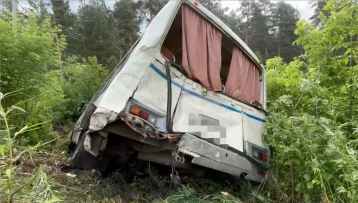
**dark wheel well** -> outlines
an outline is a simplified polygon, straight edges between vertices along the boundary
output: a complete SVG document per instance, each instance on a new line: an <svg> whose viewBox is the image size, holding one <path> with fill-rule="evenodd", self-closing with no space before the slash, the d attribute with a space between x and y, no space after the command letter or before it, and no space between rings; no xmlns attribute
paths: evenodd
<svg viewBox="0 0 358 203"><path fill-rule="evenodd" d="M79 140L71 158L70 163L71 168L88 169L88 170L93 169L95 169L101 172L105 171L108 164L111 158L111 157L104 153L97 157L94 156L88 152L84 149L84 142L86 137L86 133L83 133L79 139Z"/></svg>

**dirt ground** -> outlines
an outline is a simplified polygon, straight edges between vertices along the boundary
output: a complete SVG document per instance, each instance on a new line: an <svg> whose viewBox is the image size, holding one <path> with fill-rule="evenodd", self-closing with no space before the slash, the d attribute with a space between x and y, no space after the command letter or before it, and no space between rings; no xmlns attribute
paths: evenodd
<svg viewBox="0 0 358 203"><path fill-rule="evenodd" d="M174 186L169 176L162 176L158 175L158 171L153 167L149 176L145 176L138 174L128 180L128 174L124 171L118 170L112 173L107 177L103 177L100 173L94 170L90 171L76 170L70 169L68 165L69 158L64 152L59 154L43 152L33 152L24 154L20 160L16 164L14 172L14 185L17 191L13 199L13 203L22 202L64 202L68 203L77 202L135 202L242 202L239 198L242 188L238 185L231 185L219 184L207 179L198 179L186 177L181 177L182 185Z"/></svg>

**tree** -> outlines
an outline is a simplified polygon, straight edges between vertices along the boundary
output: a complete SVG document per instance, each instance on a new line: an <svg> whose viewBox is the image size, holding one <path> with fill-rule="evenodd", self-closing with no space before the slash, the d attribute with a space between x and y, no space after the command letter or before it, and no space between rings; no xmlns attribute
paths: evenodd
<svg viewBox="0 0 358 203"><path fill-rule="evenodd" d="M77 46L76 45L75 31L74 33L76 18L75 14L70 11L69 1L65 0L51 0L51 6L53 13L52 17L52 21L55 26L60 26L62 30L61 34L66 34L67 46L65 50L65 56L72 55L76 54L76 48L73 46Z"/></svg>
<svg viewBox="0 0 358 203"><path fill-rule="evenodd" d="M223 7L221 3L221 0L206 0L208 1L203 1L200 3L214 14L221 20L238 35L240 35L240 25L242 22L242 21L241 17L237 15L236 11L232 10L231 10L228 15L227 13L229 9L228 7Z"/></svg>
<svg viewBox="0 0 358 203"><path fill-rule="evenodd" d="M230 9L226 7L222 7L221 0L207 0L205 1L201 1L200 3L214 14L220 19L223 21L227 20L226 19L226 15L225 13Z"/></svg>
<svg viewBox="0 0 358 203"><path fill-rule="evenodd" d="M327 17L328 15L327 11L323 11L323 8L327 1L328 0L315 0L317 1L312 1L312 5L311 8L314 8L314 13L310 18L310 20L313 22L311 23L317 27L321 26L321 22L319 14L320 12Z"/></svg>
<svg viewBox="0 0 358 203"><path fill-rule="evenodd" d="M234 10L231 10L229 14L229 15L226 16L226 20L225 18L224 21L228 26L230 28L233 30L235 34L240 35L241 31L240 26L242 22L242 19L237 14Z"/></svg>
<svg viewBox="0 0 358 203"><path fill-rule="evenodd" d="M248 37L250 48L261 54L266 58L271 57L273 51L272 46L273 48L273 37L270 33L270 25L272 24L271 19L271 13L272 5L269 1L263 0L258 1L251 1L251 18L249 18L247 23L248 25L247 30L244 31L249 35Z"/></svg>
<svg viewBox="0 0 358 203"><path fill-rule="evenodd" d="M146 17L148 14L149 18L146 20L150 23L157 14L168 2L168 0L139 0L138 3L140 7L141 11L141 16L144 17L142 16Z"/></svg>
<svg viewBox="0 0 358 203"><path fill-rule="evenodd" d="M325 7L330 15L321 19L323 27L318 28L302 19L298 23L295 32L298 36L296 43L304 48L303 61L297 58L287 64L279 58L269 59L266 64L267 74L267 86L269 98L269 109L270 113L266 127L266 139L275 151L276 156L270 161L277 170L274 175L274 180L279 182L274 188L282 189L282 193L276 195L274 202L357 202L358 198L357 192L358 188L357 181L354 177L358 169L357 152L357 132L358 98L356 94L358 90L358 67L356 54L358 50L357 35L358 4L350 0L340 1L328 0Z"/></svg>
<svg viewBox="0 0 358 203"><path fill-rule="evenodd" d="M77 23L74 31L75 33L74 39L78 44L74 45L76 48L75 52L84 57L92 56L96 56L99 62L100 63L106 65L108 60L113 56L118 60L119 58L119 48L117 43L119 40L116 33L115 24L112 11L107 8L103 0L90 0L88 3L83 1L82 2L77 14Z"/></svg>
<svg viewBox="0 0 358 203"><path fill-rule="evenodd" d="M298 10L292 7L291 5L282 1L277 3L273 11L273 23L275 36L275 40L277 45L277 50L276 55L282 57L286 62L292 60L292 58L301 54L302 52L299 47L293 46L293 43L296 39L296 35L293 33L296 27L296 23L299 19L299 14Z"/></svg>
<svg viewBox="0 0 358 203"><path fill-rule="evenodd" d="M26 16L19 12L17 16L17 24L15 32L13 31L12 20L8 13L1 14L0 23L0 42L1 46L0 53L0 59L1 69L0 82L1 92L6 92L19 91L7 99L3 104L5 108L15 104L27 111L22 114L15 115L11 117L12 128L16 130L17 126L23 126L24 123L33 124L47 122L57 118L60 112L63 110L62 105L63 93L57 76L51 69L60 65L58 59L64 47L64 39L60 36L57 44L53 38L57 33L57 28L52 28L49 17L39 22L37 15L31 12ZM47 139L51 131L51 123L47 123L44 127L27 135L26 141L32 143Z"/></svg>
<svg viewBox="0 0 358 203"><path fill-rule="evenodd" d="M11 11L12 9L12 1L10 0L3 0L1 1L0 2L0 9L1 7L0 11L1 13L7 11Z"/></svg>
<svg viewBox="0 0 358 203"><path fill-rule="evenodd" d="M45 19L50 16L49 12L48 11L49 3L48 3L43 0L28 0L29 5L32 7L31 11L35 12L37 15L38 21L41 22Z"/></svg>
<svg viewBox="0 0 358 203"><path fill-rule="evenodd" d="M315 75L315 77L319 77L320 85L324 86L330 91L336 94L341 93L340 97L343 98L346 103L341 111L349 112L343 120L348 119L357 114L352 107L353 103L358 101L355 93L358 89L353 84L357 80L353 78L358 75L357 62L358 60L356 56L358 49L357 37L358 33L357 24L358 8L358 4L350 0L340 2L328 1L326 6L327 10L330 14L327 18L321 18L322 23L326 25L319 29L316 29L313 25L301 20L296 31L299 37L296 42L297 44L302 45L305 50L305 56L310 60L311 68L319 68L319 75Z"/></svg>
<svg viewBox="0 0 358 203"><path fill-rule="evenodd" d="M75 122L80 116L81 112L77 111L78 105L83 101L88 104L91 100L91 99L103 81L109 74L107 69L102 65L97 63L97 57L90 57L87 59L79 58L74 56L69 58L64 62L64 66L61 72L64 76L61 81L61 83L64 93L65 105L65 110L62 114L61 121L62 123L69 122Z"/></svg>
<svg viewBox="0 0 358 203"><path fill-rule="evenodd" d="M244 37L244 41L248 46L249 44L249 37L250 33L249 31L250 23L252 20L253 19L252 14L252 8L254 4L256 3L250 0L243 0L240 4L238 11L240 11L240 15L244 22L243 27L241 30L243 31L242 36Z"/></svg>
<svg viewBox="0 0 358 203"><path fill-rule="evenodd" d="M122 58L125 54L132 46L135 41L138 37L139 27L141 20L139 13L141 4L135 2L131 0L122 0L115 3L113 15L115 23L116 33L116 38L120 40L118 44L120 48L120 58Z"/></svg>

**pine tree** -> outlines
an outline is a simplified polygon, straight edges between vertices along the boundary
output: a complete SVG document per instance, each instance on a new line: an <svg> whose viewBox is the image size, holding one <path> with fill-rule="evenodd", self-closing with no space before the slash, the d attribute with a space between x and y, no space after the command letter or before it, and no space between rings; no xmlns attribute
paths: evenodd
<svg viewBox="0 0 358 203"><path fill-rule="evenodd" d="M1 0L0 3L0 13L3 12L7 11L11 11L12 7L12 0Z"/></svg>
<svg viewBox="0 0 358 203"><path fill-rule="evenodd" d="M66 37L67 44L68 44L65 50L64 56L75 55L76 55L76 49L75 47L77 46L76 41L75 35L76 33L74 32L75 26L76 18L75 14L71 12L68 0L51 0L51 7L53 12L52 19L52 23L57 26L61 26L62 32L59 34L64 34Z"/></svg>
<svg viewBox="0 0 358 203"><path fill-rule="evenodd" d="M113 15L115 24L116 32L116 38L120 39L118 45L120 48L120 58L124 56L124 55L131 47L139 35L139 26L141 22L140 14L140 10L141 3L137 3L132 0L122 0L115 3Z"/></svg>
<svg viewBox="0 0 358 203"><path fill-rule="evenodd" d="M262 0L260 1L252 1L250 7L250 18L246 20L248 24L247 31L245 29L245 35L248 34L248 38L250 45L250 47L264 57L262 58L267 58L272 55L272 49L273 43L272 45L273 38L269 31L270 31L270 25L272 24L271 19L271 10L272 4L268 1Z"/></svg>
<svg viewBox="0 0 358 203"><path fill-rule="evenodd" d="M227 25L238 35L239 35L240 31L240 25L242 21L242 19L237 15L236 11L232 10L228 13L229 9L228 7L223 7L221 1L222 0L208 0L204 1L201 1L201 4L214 14Z"/></svg>
<svg viewBox="0 0 358 203"><path fill-rule="evenodd" d="M240 2L240 7L236 10L240 12L240 16L243 20L243 23L241 27L242 32L241 36L243 37L244 41L247 45L249 45L250 31L249 33L250 26L250 22L253 17L252 16L252 8L255 2L250 0L244 0Z"/></svg>
<svg viewBox="0 0 358 203"><path fill-rule="evenodd" d="M29 9L33 11L37 14L37 18L39 23L44 21L50 14L49 15L48 9L50 5L49 3L44 1L45 0L28 0L28 2L32 9Z"/></svg>
<svg viewBox="0 0 358 203"><path fill-rule="evenodd" d="M90 0L87 2L81 1L81 5L77 13L77 23L74 32L76 32L75 37L78 44L75 51L82 56L86 57L91 56L97 56L99 63L106 65L108 60L113 56L117 59L119 59L119 47L116 45L119 40L116 34L115 24L112 11L106 7L104 0Z"/></svg>
<svg viewBox="0 0 358 203"><path fill-rule="evenodd" d="M328 12L323 10L323 8L325 5L327 1L328 0L315 0L317 1L312 1L312 5L311 8L314 8L314 14L309 18L316 27L321 26L321 21L319 15L320 12L327 17L328 16Z"/></svg>
<svg viewBox="0 0 358 203"><path fill-rule="evenodd" d="M150 23L157 14L168 2L168 0L139 0L138 3L138 4L140 7L140 12L142 17L146 18L147 22ZM147 17L148 15L148 19Z"/></svg>
<svg viewBox="0 0 358 203"><path fill-rule="evenodd" d="M273 25L275 34L275 38L277 49L276 55L281 57L287 62L293 59L292 58L301 54L301 49L298 47L293 45L293 43L297 38L294 32L296 28L296 23L299 19L299 14L298 10L292 7L291 5L282 1L277 3L273 12Z"/></svg>
<svg viewBox="0 0 358 203"><path fill-rule="evenodd" d="M230 9L226 7L222 7L221 0L207 0L205 1L201 1L200 3L214 14L223 21L225 22L227 15L225 13Z"/></svg>
<svg viewBox="0 0 358 203"><path fill-rule="evenodd" d="M273 56L273 52L272 48L273 44L273 37L270 31L272 28L272 12L273 4L268 0L245 0L240 2L240 7L237 11L242 22L240 24L240 34L239 34L246 44L248 44L252 50L256 53L262 57L259 57L263 60Z"/></svg>
<svg viewBox="0 0 358 203"><path fill-rule="evenodd" d="M225 23L236 33L234 34L240 35L240 26L242 23L242 19L237 15L236 11L232 10L233 11L230 11L229 15L226 16Z"/></svg>

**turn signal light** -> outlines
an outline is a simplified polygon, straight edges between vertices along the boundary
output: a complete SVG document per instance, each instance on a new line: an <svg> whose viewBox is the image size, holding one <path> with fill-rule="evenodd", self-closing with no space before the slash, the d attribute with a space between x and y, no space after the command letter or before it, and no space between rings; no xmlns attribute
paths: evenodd
<svg viewBox="0 0 358 203"><path fill-rule="evenodd" d="M140 116L140 112L141 112L140 108L134 105L131 105L130 109L130 113L131 113L135 115Z"/></svg>
<svg viewBox="0 0 358 203"><path fill-rule="evenodd" d="M267 161L267 157L268 159L267 154L261 153L259 151L258 156L258 158L264 161Z"/></svg>
<svg viewBox="0 0 358 203"><path fill-rule="evenodd" d="M138 107L134 105L131 105L130 109L130 113L134 115L138 116L146 120L148 120L149 116L149 113L146 112L142 110Z"/></svg>

